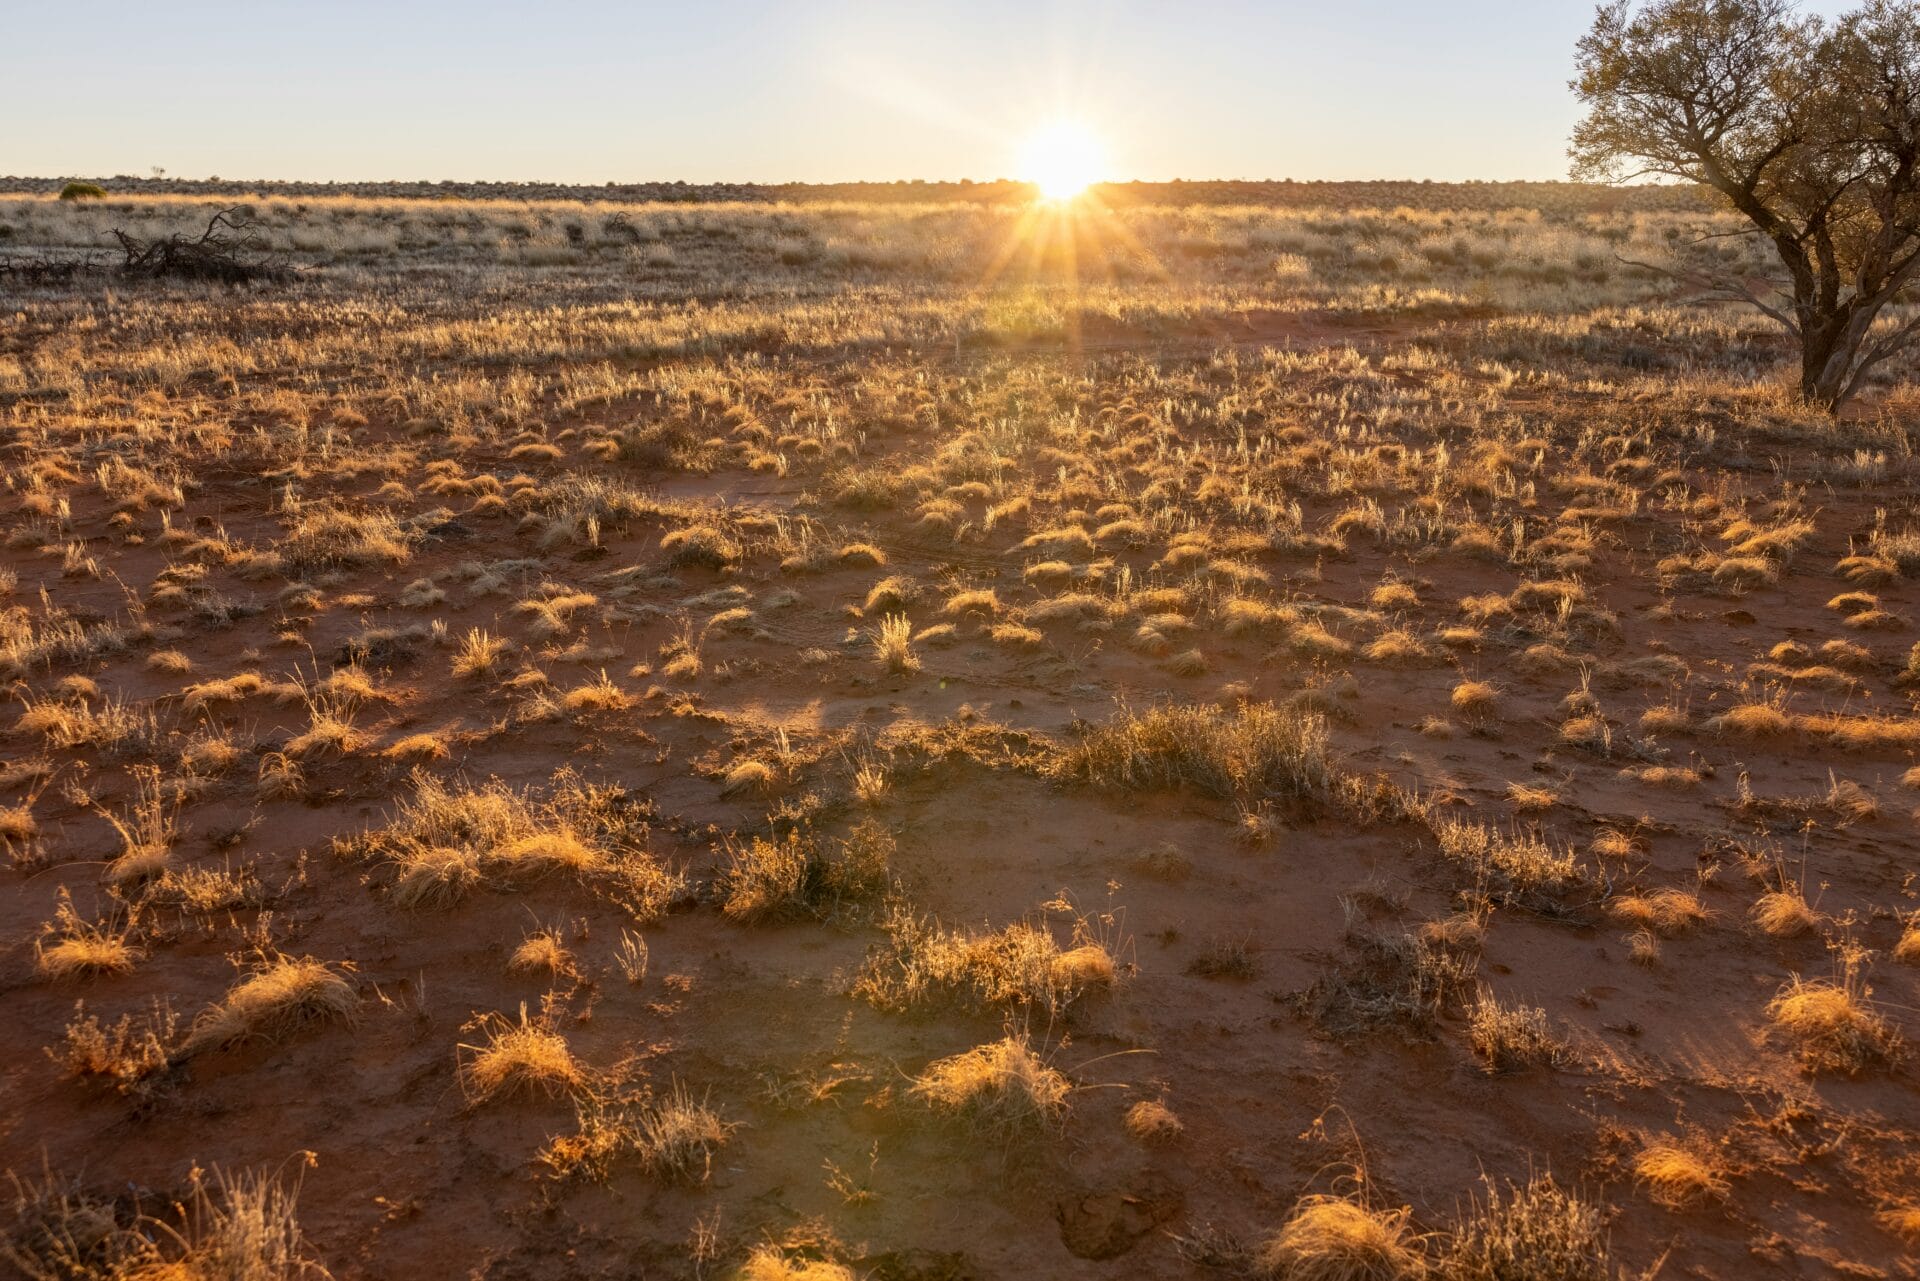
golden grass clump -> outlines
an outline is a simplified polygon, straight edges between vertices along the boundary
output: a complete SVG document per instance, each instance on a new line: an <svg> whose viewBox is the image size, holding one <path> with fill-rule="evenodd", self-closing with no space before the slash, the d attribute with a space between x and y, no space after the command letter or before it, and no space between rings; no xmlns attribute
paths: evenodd
<svg viewBox="0 0 1920 1281"><path fill-rule="evenodd" d="M550 1097L577 1088L587 1079L563 1036L541 1022L531 1020L523 1003L517 1021L496 1013L483 1016L473 1024L485 1037L483 1043L460 1045L459 1080L470 1104L536 1093Z"/></svg>
<svg viewBox="0 0 1920 1281"><path fill-rule="evenodd" d="M1717 1160L1698 1151L1696 1147L1663 1137L1649 1142L1633 1160L1634 1177L1657 1203L1672 1209L1683 1208L1726 1196L1731 1186Z"/></svg>
<svg viewBox="0 0 1920 1281"><path fill-rule="evenodd" d="M1762 894L1750 910L1750 919L1756 927L1769 936L1783 938L1803 936L1813 930L1821 919L1820 914L1809 904L1800 888L1784 881L1780 887Z"/></svg>
<svg viewBox="0 0 1920 1281"><path fill-rule="evenodd" d="M1871 1066L1892 1062L1901 1050L1901 1037L1890 1021L1873 1007L1870 990L1859 979L1857 971L1850 967L1840 979L1807 981L1795 976L1768 1005L1767 1013L1771 1023L1798 1043L1804 1068L1810 1072L1836 1072L1854 1076Z"/></svg>
<svg viewBox="0 0 1920 1281"><path fill-rule="evenodd" d="M1018 921L995 933L947 929L901 910L884 920L889 946L874 950L854 984L855 993L886 1009L908 1010L949 1004L971 1009L1041 1008L1050 1016L1064 1016L1079 1000L1111 989L1119 982L1119 970L1107 945L1097 940L1085 919L1076 924L1071 948L1062 949L1047 926Z"/></svg>
<svg viewBox="0 0 1920 1281"><path fill-rule="evenodd" d="M1533 786L1514 781L1509 783L1506 790L1507 799L1517 813L1535 813L1550 810L1560 801L1560 793L1551 787Z"/></svg>
<svg viewBox="0 0 1920 1281"><path fill-rule="evenodd" d="M555 930L540 930L526 937L509 958L508 968L516 973L562 976L574 972L573 958Z"/></svg>
<svg viewBox="0 0 1920 1281"><path fill-rule="evenodd" d="M1752 739L1778 738L1791 734L1795 728L1795 718L1773 703L1748 703L1733 707L1726 712L1709 719L1704 725L1710 732L1733 737Z"/></svg>
<svg viewBox="0 0 1920 1281"><path fill-rule="evenodd" d="M1184 1126L1175 1113L1162 1102L1155 1100L1142 1100L1129 1107L1124 1119L1124 1125L1129 1135L1137 1141L1148 1144L1162 1144L1172 1142L1184 1132Z"/></svg>
<svg viewBox="0 0 1920 1281"><path fill-rule="evenodd" d="M1377 1210L1348 1197L1317 1194L1303 1199L1283 1226L1256 1249L1253 1262L1256 1275L1276 1281L1415 1281L1428 1275L1425 1242L1410 1229L1411 1209Z"/></svg>
<svg viewBox="0 0 1920 1281"><path fill-rule="evenodd" d="M1883 1208L1875 1217L1890 1232L1911 1246L1920 1244L1920 1205L1908 1204L1895 1204Z"/></svg>
<svg viewBox="0 0 1920 1281"><path fill-rule="evenodd" d="M985 1136L1003 1142L1052 1131L1065 1116L1072 1087L1066 1076L1049 1065L1025 1036L1010 1036L931 1063L914 1081L910 1092L936 1114L956 1119Z"/></svg>
<svg viewBox="0 0 1920 1281"><path fill-rule="evenodd" d="M643 1108L636 1119L636 1144L643 1166L655 1176L672 1182L691 1183L704 1182L710 1175L712 1154L725 1143L735 1127L721 1118L704 1097L698 1098L681 1082L676 1081L667 1095Z"/></svg>
<svg viewBox="0 0 1920 1281"><path fill-rule="evenodd" d="M1392 666L1411 666L1429 662L1434 656L1431 647L1408 629L1394 629L1380 635L1368 644L1364 651L1365 657L1370 661Z"/></svg>
<svg viewBox="0 0 1920 1281"><path fill-rule="evenodd" d="M1646 967L1656 966L1659 962L1662 950L1659 936L1651 930L1643 928L1635 931L1624 937L1629 949L1629 958L1633 963Z"/></svg>
<svg viewBox="0 0 1920 1281"><path fill-rule="evenodd" d="M445 760L451 755L451 749L440 735L428 731L405 736L388 745L381 754L390 759L419 763Z"/></svg>
<svg viewBox="0 0 1920 1281"><path fill-rule="evenodd" d="M700 567L718 571L726 569L737 563L743 555L741 545L714 524L699 524L671 531L661 538L659 546L668 564L677 568Z"/></svg>
<svg viewBox="0 0 1920 1281"><path fill-rule="evenodd" d="M61 938L51 943L36 943L35 966L42 975L53 980L94 977L130 972L141 955L140 950L130 945L125 936L104 931L90 932Z"/></svg>
<svg viewBox="0 0 1920 1281"><path fill-rule="evenodd" d="M330 1273L313 1258L297 1218L300 1178L283 1173L206 1171L196 1167L188 1174L188 1190L167 1208L128 1214L110 1198L83 1191L79 1182L49 1172L39 1179L14 1178L10 1224L0 1231L0 1263L24 1281L329 1281Z"/></svg>
<svg viewBox="0 0 1920 1281"><path fill-rule="evenodd" d="M208 1009L194 1022L181 1049L182 1056L248 1041L281 1039L301 1027L318 1022L351 1019L359 1001L356 992L339 967L307 957L272 956L263 960L256 970L230 989L220 1003Z"/></svg>
<svg viewBox="0 0 1920 1281"><path fill-rule="evenodd" d="M1536 900L1556 897L1583 886L1588 879L1571 847L1553 847L1535 830L1527 829L1503 832L1495 828L1448 816L1435 821L1433 828L1442 856L1485 879L1489 888L1505 896Z"/></svg>
<svg viewBox="0 0 1920 1281"><path fill-rule="evenodd" d="M482 628L471 628L462 640L452 659L452 674L460 678L474 678L492 674L512 648L512 642L504 638L492 636Z"/></svg>
<svg viewBox="0 0 1920 1281"><path fill-rule="evenodd" d="M751 791L765 793L773 791L779 781L775 767L764 761L750 758L738 762L728 769L722 782L721 796L728 797Z"/></svg>
<svg viewBox="0 0 1920 1281"><path fill-rule="evenodd" d="M1800 717L1797 723L1800 728L1846 750L1865 752L1904 752L1920 749L1920 719L1869 715L1819 714Z"/></svg>
<svg viewBox="0 0 1920 1281"><path fill-rule="evenodd" d="M889 830L869 819L859 824L832 849L809 833L791 831L775 839L758 836L728 843L730 862L720 881L725 916L742 923L809 918L824 919L846 910L870 906L882 900L891 885L891 860L895 843Z"/></svg>
<svg viewBox="0 0 1920 1281"><path fill-rule="evenodd" d="M1289 796L1301 799L1324 799L1334 790L1336 774L1329 755L1326 723L1319 715L1247 701L1229 710L1198 704L1161 705L1139 714L1123 707L1115 717L1067 747L1051 764L1057 776L1115 790L1168 789L1185 786L1219 797Z"/></svg>
<svg viewBox="0 0 1920 1281"><path fill-rule="evenodd" d="M562 699L562 704L567 710L579 712L623 710L632 706L633 698L611 681L603 669L597 679L581 684L566 692Z"/></svg>
<svg viewBox="0 0 1920 1281"><path fill-rule="evenodd" d="M302 508L276 550L288 567L299 570L331 566L364 566L382 563L401 564L410 559L415 538L392 514L383 510L354 511L338 505L326 504Z"/></svg>
<svg viewBox="0 0 1920 1281"><path fill-rule="evenodd" d="M1495 686L1485 681L1470 680L1461 682L1455 686L1450 696L1450 705L1457 714L1472 718L1485 718L1490 716L1498 709L1499 693Z"/></svg>
<svg viewBox="0 0 1920 1281"><path fill-rule="evenodd" d="M1064 991L1082 992L1113 987L1117 979L1115 963L1106 947L1097 943L1085 943L1060 953L1051 960L1050 977L1053 986Z"/></svg>
<svg viewBox="0 0 1920 1281"><path fill-rule="evenodd" d="M895 674L907 674L920 670L920 659L912 652L913 628L911 621L904 614L891 614L884 618L869 632L876 658L884 669Z"/></svg>
<svg viewBox="0 0 1920 1281"><path fill-rule="evenodd" d="M1920 915L1906 919L1902 932L1892 951L1893 960L1906 964L1920 964Z"/></svg>
<svg viewBox="0 0 1920 1281"><path fill-rule="evenodd" d="M828 1259L807 1258L791 1254L771 1244L756 1246L736 1274L737 1281L856 1281L856 1274L846 1266Z"/></svg>
<svg viewBox="0 0 1920 1281"><path fill-rule="evenodd" d="M93 924L81 919L63 890L54 921L45 926L46 933L34 943L35 968L42 976L56 981L74 978L88 978L130 972L143 954L132 942L130 929L105 923Z"/></svg>
<svg viewBox="0 0 1920 1281"><path fill-rule="evenodd" d="M943 613L951 617L995 617L1000 611L1000 603L995 589L988 588L963 591L950 596L943 605Z"/></svg>
<svg viewBox="0 0 1920 1281"><path fill-rule="evenodd" d="M494 779L479 789L457 789L425 772L413 774L414 795L401 799L393 822L348 844L385 859L393 874L391 900L403 907L445 907L457 901L470 889L491 879L508 882L561 873L585 877L609 868L609 854L550 804L542 804Z"/></svg>
<svg viewBox="0 0 1920 1281"><path fill-rule="evenodd" d="M1674 734L1686 732L1692 725L1690 716L1679 708L1668 706L1655 706L1643 710L1638 719L1640 729L1646 734Z"/></svg>
<svg viewBox="0 0 1920 1281"><path fill-rule="evenodd" d="M1608 910L1616 919L1651 931L1663 937L1676 937L1709 918L1710 914L1695 892L1670 887L1644 894L1632 893L1618 896L1609 901Z"/></svg>

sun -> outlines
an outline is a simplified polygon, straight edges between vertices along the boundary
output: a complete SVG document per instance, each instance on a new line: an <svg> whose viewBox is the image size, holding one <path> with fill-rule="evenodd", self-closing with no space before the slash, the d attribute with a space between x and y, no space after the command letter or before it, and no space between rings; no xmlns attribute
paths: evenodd
<svg viewBox="0 0 1920 1281"><path fill-rule="evenodd" d="M1080 195L1089 185L1101 179L1105 158L1104 147L1096 134L1077 121L1063 120L1051 123L1029 136L1021 146L1018 159L1018 178L1036 185L1043 199L1055 202L1069 201Z"/></svg>

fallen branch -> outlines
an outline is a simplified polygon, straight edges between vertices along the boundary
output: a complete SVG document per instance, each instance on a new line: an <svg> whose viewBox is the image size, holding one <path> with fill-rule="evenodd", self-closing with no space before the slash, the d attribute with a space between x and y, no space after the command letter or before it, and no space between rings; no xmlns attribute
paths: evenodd
<svg viewBox="0 0 1920 1281"><path fill-rule="evenodd" d="M215 213L197 240L178 234L144 242L117 229L113 233L126 255L120 270L122 275L153 279L163 278L208 281L234 285L260 280L283 281L291 277L293 271L283 260L269 256L239 207Z"/></svg>

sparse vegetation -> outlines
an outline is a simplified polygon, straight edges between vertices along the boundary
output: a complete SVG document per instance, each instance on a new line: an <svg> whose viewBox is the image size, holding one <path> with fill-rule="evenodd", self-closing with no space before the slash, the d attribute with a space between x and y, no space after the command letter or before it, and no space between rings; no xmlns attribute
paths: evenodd
<svg viewBox="0 0 1920 1281"><path fill-rule="evenodd" d="M124 231L144 245L196 234L225 203L118 178L104 200L0 193L0 677L0 876L12 877L10 1113L0 1160L33 1186L0 1242L62 1281L423 1272L987 1278L1073 1271L1492 1281L1907 1267L1904 1040L1920 997L1913 886L1915 485L1920 448L1907 368L1881 361L1838 419L1797 396L1800 363L1764 318L1682 296L1659 270L1700 254L1746 283L1775 270L1732 215L1673 185L1151 183L1037 214L994 183L821 191L422 188L378 197L271 184L245 195L257 253L289 274L241 288L22 273ZM270 1198L243 1201L258 1252L207 1244L235 1185L202 1179L313 1148L305 1239ZM1437 1157L1458 1136L1495 1136L1476 1161ZM1914 317L1902 294L1867 341Z"/></svg>

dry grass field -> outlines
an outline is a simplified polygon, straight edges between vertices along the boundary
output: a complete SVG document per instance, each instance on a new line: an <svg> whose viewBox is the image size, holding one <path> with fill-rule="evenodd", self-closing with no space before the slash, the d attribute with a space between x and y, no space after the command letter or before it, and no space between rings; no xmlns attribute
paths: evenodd
<svg viewBox="0 0 1920 1281"><path fill-rule="evenodd" d="M1837 421L1797 406L1779 329L1748 311L1692 305L1645 267L1704 216L1681 209L1445 207L1448 188L1410 186L1400 208L949 202L684 204L286 196L248 198L244 214L290 278L238 288L97 276L0 284L0 1026L0 1268L29 1278L626 1277L914 1281L1015 1278L1569 1279L1920 1276L1920 1095L1905 1042L1920 1017L1919 396L1892 366ZM232 197L0 195L0 257L118 256L109 232L196 234Z"/></svg>

